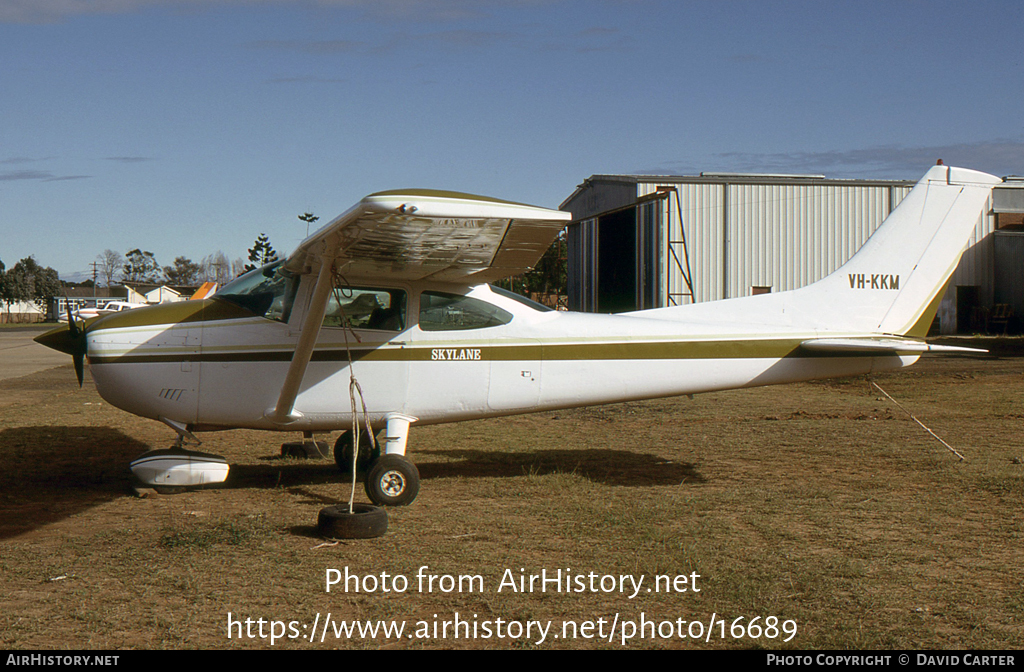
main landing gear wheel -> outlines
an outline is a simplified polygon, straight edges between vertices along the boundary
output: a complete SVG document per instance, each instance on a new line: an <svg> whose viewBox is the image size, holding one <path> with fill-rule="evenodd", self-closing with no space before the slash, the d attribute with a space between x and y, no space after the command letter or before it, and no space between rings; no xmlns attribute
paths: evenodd
<svg viewBox="0 0 1024 672"><path fill-rule="evenodd" d="M359 503L354 504L353 511L349 512L349 505L347 503L322 508L318 515L317 529L322 536L343 539L359 539L381 537L387 532L388 520L386 510L378 506Z"/></svg>
<svg viewBox="0 0 1024 672"><path fill-rule="evenodd" d="M353 435L352 431L348 430L341 434L334 445L334 456L336 463L343 474L350 475L354 448ZM368 432L364 430L360 431L359 452L357 463L357 476L365 473L372 463L380 454L379 443L374 449L374 444Z"/></svg>
<svg viewBox="0 0 1024 672"><path fill-rule="evenodd" d="M403 456L396 454L385 454L375 461L371 467L365 482L365 489L370 500L376 504L391 506L404 506L412 503L418 494L420 478L418 470L414 463Z"/></svg>

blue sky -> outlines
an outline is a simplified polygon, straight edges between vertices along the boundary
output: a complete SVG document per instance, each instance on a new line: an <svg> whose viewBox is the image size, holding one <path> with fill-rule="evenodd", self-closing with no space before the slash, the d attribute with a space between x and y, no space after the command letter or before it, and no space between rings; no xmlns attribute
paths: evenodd
<svg viewBox="0 0 1024 672"><path fill-rule="evenodd" d="M0 259L9 267L28 254L67 277L86 271L102 250L150 249L165 266L180 254L197 260L218 250L240 258L263 231L281 253L295 248L307 229L296 216L310 210L327 221L373 191L407 187L453 189L556 208L584 178L600 173L777 172L916 179L937 159L1001 175L1024 174L1024 2L888 1L829 2L589 0L0 0Z"/></svg>

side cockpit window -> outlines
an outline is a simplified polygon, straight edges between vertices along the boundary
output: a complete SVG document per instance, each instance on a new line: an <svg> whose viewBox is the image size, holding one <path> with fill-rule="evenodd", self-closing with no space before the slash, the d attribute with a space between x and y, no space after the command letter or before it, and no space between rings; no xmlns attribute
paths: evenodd
<svg viewBox="0 0 1024 672"><path fill-rule="evenodd" d="M419 327L425 331L470 330L503 325L510 322L513 316L503 309L481 300L461 295L437 292L424 292L420 295L419 316Z"/></svg>
<svg viewBox="0 0 1024 672"><path fill-rule="evenodd" d="M239 306L258 316L281 322L288 322L299 284L299 278L284 271L283 260L246 273L228 284L215 294L214 298L224 300Z"/></svg>
<svg viewBox="0 0 1024 672"><path fill-rule="evenodd" d="M334 288L329 298L323 323L324 327L341 327L347 324L356 329L402 331L405 327L406 303L406 292L402 290L347 287Z"/></svg>

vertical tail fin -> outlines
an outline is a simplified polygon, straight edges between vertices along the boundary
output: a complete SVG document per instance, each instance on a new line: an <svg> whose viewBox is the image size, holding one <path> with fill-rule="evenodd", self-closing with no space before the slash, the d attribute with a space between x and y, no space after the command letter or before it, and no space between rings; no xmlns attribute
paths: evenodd
<svg viewBox="0 0 1024 672"><path fill-rule="evenodd" d="M940 165L930 169L855 255L847 263L825 278L796 292L802 308L812 309L824 299L830 304L828 312L843 316L832 323L862 331L923 337L933 317L949 280L957 266L983 211L993 187L1001 179L985 173Z"/></svg>

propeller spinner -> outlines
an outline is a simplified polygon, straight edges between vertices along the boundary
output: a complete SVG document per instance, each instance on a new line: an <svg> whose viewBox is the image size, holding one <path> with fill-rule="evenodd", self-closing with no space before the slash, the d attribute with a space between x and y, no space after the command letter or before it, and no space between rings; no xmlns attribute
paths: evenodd
<svg viewBox="0 0 1024 672"><path fill-rule="evenodd" d="M75 370L80 388L84 384L84 359L87 352L87 340L84 326L79 326L72 315L70 303L67 304L68 325L59 327L42 334L34 339L38 343L72 356Z"/></svg>

